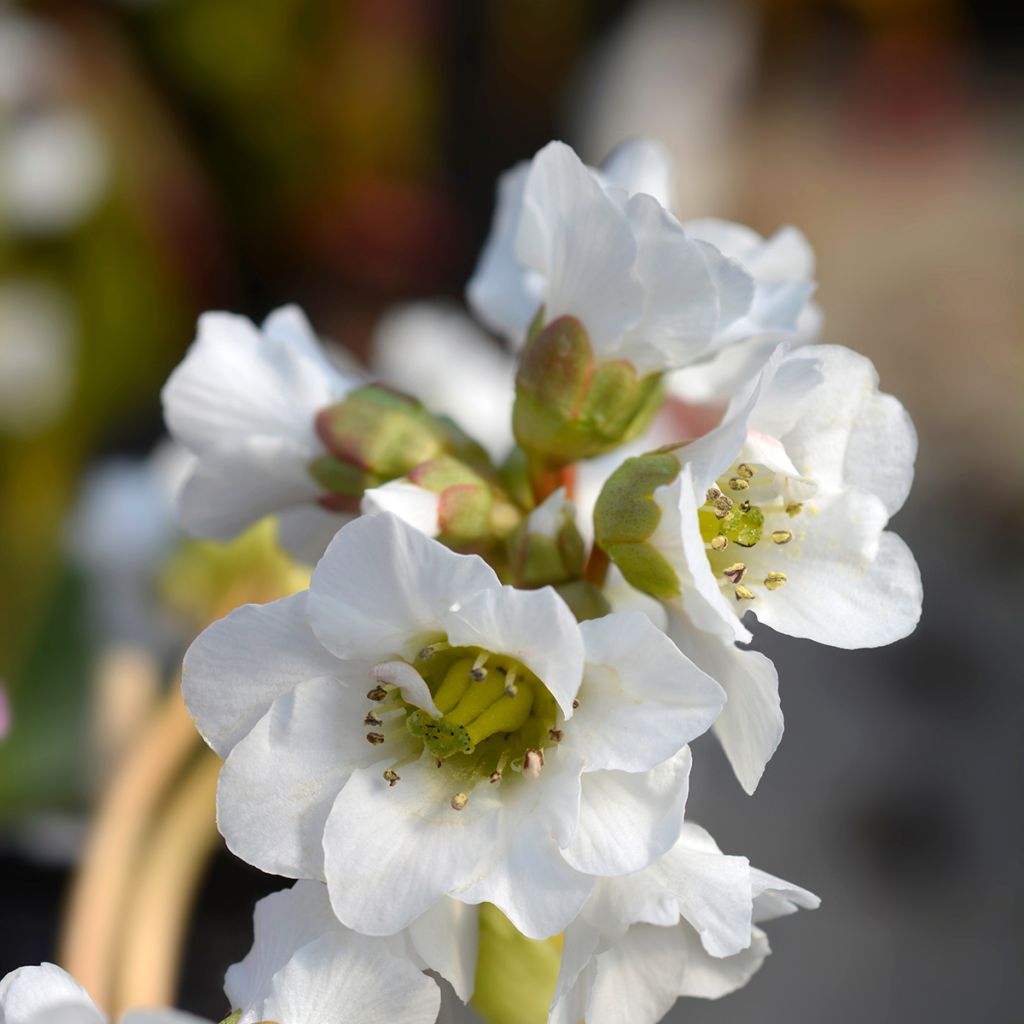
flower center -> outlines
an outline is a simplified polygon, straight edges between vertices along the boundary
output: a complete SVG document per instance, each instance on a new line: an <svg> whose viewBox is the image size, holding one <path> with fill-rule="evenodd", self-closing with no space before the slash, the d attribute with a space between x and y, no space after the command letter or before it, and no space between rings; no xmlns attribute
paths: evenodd
<svg viewBox="0 0 1024 1024"><path fill-rule="evenodd" d="M560 711L554 698L539 678L518 660L475 647L452 647L444 639L422 647L412 665L426 683L440 716L436 717L403 699L398 691L379 686L367 694L375 703L364 723L373 730L383 727L387 719L404 718L404 730L437 760L438 767L447 766L467 791L485 778L496 784L508 770L529 776L538 774L543 764L543 750L561 740ZM452 799L452 807L460 811L469 798L461 791ZM397 764L383 774L393 786L399 779ZM384 743L386 733L371 731L366 738L372 743ZM419 758L419 753L403 762Z"/></svg>
<svg viewBox="0 0 1024 1024"><path fill-rule="evenodd" d="M787 582L787 573L770 566L770 552L793 541L794 531L783 526L788 520L802 514L802 503L783 500L779 493L774 472L756 464L740 462L708 489L705 502L698 511L699 524L709 562L720 587L730 589L738 602L755 600L759 595L750 587L760 585L769 591L777 590Z"/></svg>

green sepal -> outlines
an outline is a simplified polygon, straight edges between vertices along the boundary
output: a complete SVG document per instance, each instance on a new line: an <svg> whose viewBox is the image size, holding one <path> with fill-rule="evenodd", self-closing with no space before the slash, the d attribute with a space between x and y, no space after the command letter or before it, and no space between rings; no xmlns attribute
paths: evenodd
<svg viewBox="0 0 1024 1024"><path fill-rule="evenodd" d="M479 949L474 994L470 1005L490 1024L546 1024L561 961L562 937L558 936L545 940L532 940L522 935L497 908L485 902L479 906Z"/></svg>
<svg viewBox="0 0 1024 1024"><path fill-rule="evenodd" d="M588 580L577 579L564 583L556 584L554 588L570 608L578 622L600 618L612 612L611 605L600 589Z"/></svg>

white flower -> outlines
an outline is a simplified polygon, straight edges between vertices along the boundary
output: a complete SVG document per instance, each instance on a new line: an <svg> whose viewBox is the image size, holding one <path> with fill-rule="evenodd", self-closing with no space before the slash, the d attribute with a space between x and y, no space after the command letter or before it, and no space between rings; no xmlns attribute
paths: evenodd
<svg viewBox="0 0 1024 1024"><path fill-rule="evenodd" d="M424 968L454 969L457 988L471 960L445 960L448 950L461 936L475 957L475 940L454 917L433 924L450 930L397 936L391 941L366 939L343 928L332 917L322 885L301 882L291 890L274 894L256 904L254 946L245 959L228 970L224 988L240 1024L277 1020L289 1024L435 1024L441 998L437 984L422 973ZM51 963L17 969L0 980L0 1021L4 1024L108 1024L107 1017L69 974ZM173 1009L132 1010L122 1016L120 1024L203 1024L201 1018Z"/></svg>
<svg viewBox="0 0 1024 1024"><path fill-rule="evenodd" d="M6 737L10 729L12 717L9 698L5 687L0 683L0 740Z"/></svg>
<svg viewBox="0 0 1024 1024"><path fill-rule="evenodd" d="M481 443L496 462L500 462L515 444L511 426L513 399L514 360L477 326L466 314L452 304L421 302L398 307L386 313L376 327L371 365L374 372L392 386L421 400L433 412L449 416L468 434Z"/></svg>
<svg viewBox="0 0 1024 1024"><path fill-rule="evenodd" d="M542 149L529 164L521 163L501 177L493 227L467 291L470 304L482 320L518 346L524 341L527 328L542 306L546 323L566 314L582 321L598 359L631 361L641 375L688 364L707 352L717 335L748 312L753 291L751 276L712 245L691 237L656 196L629 188L631 178L651 179L660 156L649 143L613 156L602 172L587 168L568 146L554 141Z"/></svg>
<svg viewBox="0 0 1024 1024"><path fill-rule="evenodd" d="M200 317L197 339L166 384L162 395L166 422L173 437L199 457L181 495L180 516L183 529L197 536L228 539L267 514L278 513L280 541L299 557L314 562L347 516L317 503L325 489L310 475L310 463L327 453L313 426L316 413L343 398L359 381L340 372L329 362L303 313L293 305L272 312L259 329L245 317L224 313L207 313Z"/></svg>
<svg viewBox="0 0 1024 1024"><path fill-rule="evenodd" d="M745 985L771 951L759 923L805 908L816 908L820 902L813 894L751 867L746 858L723 855L707 831L688 822L674 848L650 868L627 877L600 881L578 919L566 930L562 965L549 1020L551 1024L652 1024L664 1017L678 997L719 998Z"/></svg>
<svg viewBox="0 0 1024 1024"><path fill-rule="evenodd" d="M204 738L225 760L218 798L220 829L236 855L265 870L292 877L325 878L339 920L364 934L394 934L448 895L463 903L494 902L524 934L540 938L560 932L584 903L596 876L637 871L673 845L681 823L689 769L688 742L707 728L721 709L723 692L641 615L621 615L578 624L555 591L504 588L481 558L453 553L388 514L363 517L340 530L313 574L310 591L264 606L245 606L204 632L186 656L183 683L187 704Z"/></svg>

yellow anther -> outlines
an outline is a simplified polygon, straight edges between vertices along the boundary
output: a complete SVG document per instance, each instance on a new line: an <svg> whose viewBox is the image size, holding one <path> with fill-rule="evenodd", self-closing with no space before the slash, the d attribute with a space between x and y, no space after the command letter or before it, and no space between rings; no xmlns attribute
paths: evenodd
<svg viewBox="0 0 1024 1024"><path fill-rule="evenodd" d="M751 479L755 474L755 470L748 464L742 463L737 466L737 475L744 479Z"/></svg>
<svg viewBox="0 0 1024 1024"><path fill-rule="evenodd" d="M723 551L729 544L728 538L723 535L718 535L711 539L711 546L714 551Z"/></svg>
<svg viewBox="0 0 1024 1024"><path fill-rule="evenodd" d="M451 798L450 805L454 811L462 811L467 805L470 797L464 791L456 794Z"/></svg>
<svg viewBox="0 0 1024 1024"><path fill-rule="evenodd" d="M713 504L722 496L722 492L717 487L710 487L706 493L706 501Z"/></svg>
<svg viewBox="0 0 1024 1024"><path fill-rule="evenodd" d="M739 584L742 580L747 570L746 563L737 562L723 570L723 576L735 584Z"/></svg>
<svg viewBox="0 0 1024 1024"><path fill-rule="evenodd" d="M743 491L749 489L749 481L740 477L734 477L729 480L728 483L729 488L734 491Z"/></svg>
<svg viewBox="0 0 1024 1024"><path fill-rule="evenodd" d="M367 698L372 701L377 702L383 701L388 695L388 691L383 686L377 686L366 693Z"/></svg>
<svg viewBox="0 0 1024 1024"><path fill-rule="evenodd" d="M383 773L383 777L388 783L390 788L391 787L395 786L400 779L400 777L394 769L388 768Z"/></svg>
<svg viewBox="0 0 1024 1024"><path fill-rule="evenodd" d="M785 510L791 517L798 515L803 509L803 503L797 502L786 503Z"/></svg>
<svg viewBox="0 0 1024 1024"><path fill-rule="evenodd" d="M742 600L751 600L755 599L755 594L743 585L736 586L734 591L737 601Z"/></svg>
<svg viewBox="0 0 1024 1024"><path fill-rule="evenodd" d="M772 571L767 574L764 581L765 585L768 589L773 591L778 589L784 585L787 581L787 576L784 572L778 571Z"/></svg>
<svg viewBox="0 0 1024 1024"><path fill-rule="evenodd" d="M379 745L385 742L384 734L373 732L367 734L366 739L372 745Z"/></svg>
<svg viewBox="0 0 1024 1024"><path fill-rule="evenodd" d="M793 533L788 530L776 530L771 533L771 538L772 542L778 545L788 544L793 539Z"/></svg>

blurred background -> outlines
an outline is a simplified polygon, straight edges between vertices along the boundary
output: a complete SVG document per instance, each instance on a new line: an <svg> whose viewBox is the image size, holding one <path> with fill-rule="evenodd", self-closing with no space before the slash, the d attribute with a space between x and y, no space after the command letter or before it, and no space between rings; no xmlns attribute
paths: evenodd
<svg viewBox="0 0 1024 1024"><path fill-rule="evenodd" d="M770 929L775 954L745 990L720 1003L678 1003L670 1022L1012 1021L1021 1019L1024 674L1014 653L1024 579L1024 260L1024 47L1011 4L948 0L560 0L57 0L0 6L0 737L0 907L0 973L58 955L72 875L100 807L108 842L151 847L199 897L175 925L160 875L135 914L139 951L180 933L186 950L177 1003L214 1020L223 1016L222 971L250 946L252 901L279 884L236 862L206 834L196 844L215 853L189 864L174 849L190 804L208 802L210 780L165 695L188 639L210 618L241 600L269 598L300 584L263 533L226 548L181 542L169 513L178 460L161 443L159 387L191 342L198 312L221 307L259 318L283 301L301 302L320 331L367 358L378 319L398 302L460 296L490 222L496 174L557 136L595 163L628 135L658 135L678 158L677 214L736 218L767 234L786 222L800 226L816 249L825 341L849 344L874 359L884 387L907 404L921 436L917 486L894 527L910 541L925 576L925 616L915 636L882 651L847 653L758 632L757 642L779 665L788 732L754 799L744 797L713 741L700 741L690 808L725 849L821 894L823 908ZM87 946L111 911L75 894ZM161 770L157 749L180 750ZM146 778L178 779L167 793Z"/></svg>

